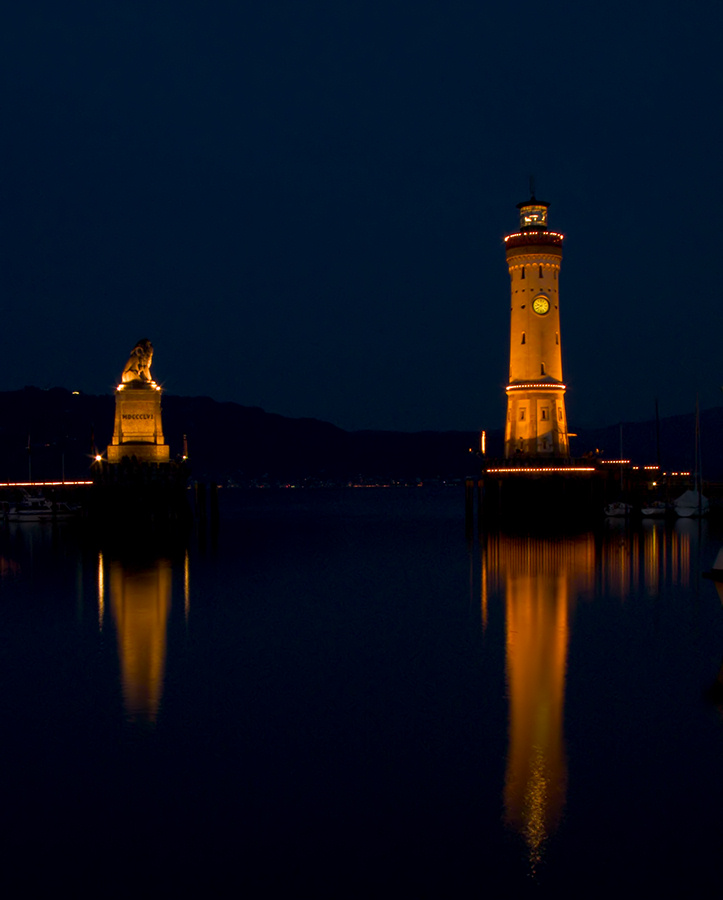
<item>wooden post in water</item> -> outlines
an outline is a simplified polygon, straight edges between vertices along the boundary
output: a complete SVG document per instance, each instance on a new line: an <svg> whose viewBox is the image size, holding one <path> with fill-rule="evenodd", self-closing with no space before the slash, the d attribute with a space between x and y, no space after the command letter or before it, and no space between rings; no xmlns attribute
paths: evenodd
<svg viewBox="0 0 723 900"><path fill-rule="evenodd" d="M476 479L477 521L477 526L478 532L481 532L483 520L483 479Z"/></svg>
<svg viewBox="0 0 723 900"><path fill-rule="evenodd" d="M206 485L201 482L196 482L195 487L196 513L200 527L205 529L206 519Z"/></svg>
<svg viewBox="0 0 723 900"><path fill-rule="evenodd" d="M468 536L473 535L475 524L475 517L474 513L475 507L475 494L477 494L478 518L481 514L480 481L468 477L465 481L465 529Z"/></svg>
<svg viewBox="0 0 723 900"><path fill-rule="evenodd" d="M468 531L471 526L473 519L474 502L473 483L473 479L465 479L465 524Z"/></svg>
<svg viewBox="0 0 723 900"><path fill-rule="evenodd" d="M219 509L218 486L215 481L209 485L210 501L210 523L212 529L217 530L219 523Z"/></svg>

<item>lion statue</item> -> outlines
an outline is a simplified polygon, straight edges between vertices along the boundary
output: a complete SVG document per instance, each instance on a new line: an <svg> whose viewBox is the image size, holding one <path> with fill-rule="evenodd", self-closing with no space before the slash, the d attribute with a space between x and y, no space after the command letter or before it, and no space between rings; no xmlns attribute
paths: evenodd
<svg viewBox="0 0 723 900"><path fill-rule="evenodd" d="M153 346L149 339L140 339L133 349L122 373L122 383L140 382L149 384L153 381L150 370L153 353Z"/></svg>

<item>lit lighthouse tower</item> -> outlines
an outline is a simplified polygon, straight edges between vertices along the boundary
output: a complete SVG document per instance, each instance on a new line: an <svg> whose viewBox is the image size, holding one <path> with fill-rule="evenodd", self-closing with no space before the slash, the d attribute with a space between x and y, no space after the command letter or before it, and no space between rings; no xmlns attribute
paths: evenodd
<svg viewBox="0 0 723 900"><path fill-rule="evenodd" d="M511 319L509 383L507 387L507 418L505 434L505 457L561 458L569 456L569 446L562 371L560 336L559 293L559 275L561 263L563 235L547 230L548 203L536 199L533 194L530 200L519 204L520 216L520 231L505 237L507 262L511 281Z"/></svg>

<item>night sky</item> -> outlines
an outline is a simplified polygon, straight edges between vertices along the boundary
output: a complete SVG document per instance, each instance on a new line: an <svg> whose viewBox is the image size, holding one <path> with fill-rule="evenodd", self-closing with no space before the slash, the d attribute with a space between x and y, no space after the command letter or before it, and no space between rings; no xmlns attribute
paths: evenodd
<svg viewBox="0 0 723 900"><path fill-rule="evenodd" d="M517 229L517 202L528 198L531 173L538 197L550 202L550 227L566 234L561 281L562 343L570 428L654 418L656 397L663 416L686 412L723 403L723 253L723 79L721 2L477 2L265 0L166 0L27 0L5 6L0 22L2 144L0 274L3 316L0 390L60 386L92 393L110 393L136 340L148 336L156 347L152 373L170 394L211 396L291 416L312 416L352 429L494 429L503 427L509 344L509 288L502 236Z"/></svg>

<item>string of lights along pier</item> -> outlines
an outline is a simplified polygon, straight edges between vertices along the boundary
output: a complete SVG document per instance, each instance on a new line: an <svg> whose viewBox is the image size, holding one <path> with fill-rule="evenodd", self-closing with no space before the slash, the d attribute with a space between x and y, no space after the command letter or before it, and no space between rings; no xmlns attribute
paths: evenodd
<svg viewBox="0 0 723 900"><path fill-rule="evenodd" d="M505 437L505 458L565 458L569 456L569 445L561 355L559 297L559 276L561 264L563 235L547 229L548 202L536 200L533 194L530 200L518 204L520 215L520 232L505 236L506 256L510 276L511 300L510 356Z"/></svg>

